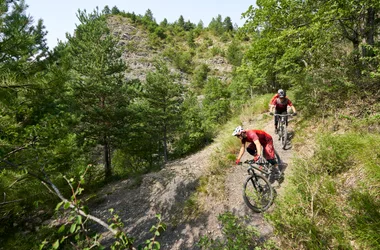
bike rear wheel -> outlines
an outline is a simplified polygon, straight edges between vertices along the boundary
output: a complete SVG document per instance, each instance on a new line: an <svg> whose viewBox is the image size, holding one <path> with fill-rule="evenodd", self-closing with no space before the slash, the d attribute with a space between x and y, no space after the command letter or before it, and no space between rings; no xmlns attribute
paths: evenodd
<svg viewBox="0 0 380 250"><path fill-rule="evenodd" d="M249 208L258 213L266 211L272 204L274 199L274 191L268 179L263 176L259 175L253 175L248 177L243 187L243 197L244 201Z"/></svg>

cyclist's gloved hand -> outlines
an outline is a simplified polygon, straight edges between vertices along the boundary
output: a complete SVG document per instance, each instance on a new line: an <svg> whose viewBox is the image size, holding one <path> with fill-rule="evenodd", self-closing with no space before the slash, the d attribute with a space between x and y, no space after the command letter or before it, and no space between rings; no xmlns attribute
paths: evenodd
<svg viewBox="0 0 380 250"><path fill-rule="evenodd" d="M295 112L294 111L293 116L296 116L298 114Z"/></svg>
<svg viewBox="0 0 380 250"><path fill-rule="evenodd" d="M240 161L240 159L236 159L235 163L237 164L235 165L239 165Z"/></svg>
<svg viewBox="0 0 380 250"><path fill-rule="evenodd" d="M274 115L274 113L272 112L268 113L271 115Z"/></svg>

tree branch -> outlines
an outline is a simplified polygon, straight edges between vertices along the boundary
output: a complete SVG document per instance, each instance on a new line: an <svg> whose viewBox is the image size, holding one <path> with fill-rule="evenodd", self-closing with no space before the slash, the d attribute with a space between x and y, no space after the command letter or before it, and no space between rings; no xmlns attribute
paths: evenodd
<svg viewBox="0 0 380 250"><path fill-rule="evenodd" d="M15 203L23 200L24 199L19 199L17 200L10 201L4 202L2 202L1 201L0 206L6 205L11 203Z"/></svg>
<svg viewBox="0 0 380 250"><path fill-rule="evenodd" d="M105 228L109 231L114 235L115 235L119 232L118 231L110 227L107 223L96 217L89 214L87 214L82 210L76 207L73 203L66 199L55 185L48 179L46 180L42 178L36 174L32 173L33 172L29 172L27 173L36 178L42 182L46 184L52 188L54 192L60 199L62 201L70 204L69 206L70 208L75 210L81 215L99 224Z"/></svg>

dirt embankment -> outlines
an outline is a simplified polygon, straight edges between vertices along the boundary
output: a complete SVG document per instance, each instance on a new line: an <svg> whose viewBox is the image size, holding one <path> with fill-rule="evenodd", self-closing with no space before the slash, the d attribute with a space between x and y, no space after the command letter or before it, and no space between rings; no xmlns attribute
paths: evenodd
<svg viewBox="0 0 380 250"><path fill-rule="evenodd" d="M163 222L167 224L167 229L158 239L162 249L197 249L196 244L202 235L208 235L215 238L221 236L221 226L216 217L223 212L230 211L239 216L249 216L251 220L251 225L257 227L263 237L270 237L274 231L269 223L265 221L262 214L255 213L245 205L242 196L242 185L247 176L246 168L242 166L235 166L228 173L225 182L225 199L221 201L210 197L203 201L205 205L202 213L195 219L183 218L187 215L183 211L184 204L196 190L201 176L207 172L211 155L220 146L216 143L207 147L201 151L186 158L172 162L159 172L147 174L143 177L141 185L135 188L129 179L106 187L101 192L97 204L93 204L93 214L105 220L110 217L108 209L114 208L124 222L126 231L132 236L138 239L137 244L141 243L153 236L148 230L157 223L156 214L161 214ZM277 135L274 135L274 128L273 121L269 121L263 129L273 136L275 148L284 162L291 163L292 149L282 150ZM275 189L279 195L286 184L286 175L291 167L290 163L285 172L285 181L281 186L274 182ZM249 159L250 155L246 152L242 160ZM250 124L246 124L244 128L253 129ZM268 212L276 208L274 203ZM112 236L104 234L105 240ZM290 132L292 132L291 125L289 125Z"/></svg>

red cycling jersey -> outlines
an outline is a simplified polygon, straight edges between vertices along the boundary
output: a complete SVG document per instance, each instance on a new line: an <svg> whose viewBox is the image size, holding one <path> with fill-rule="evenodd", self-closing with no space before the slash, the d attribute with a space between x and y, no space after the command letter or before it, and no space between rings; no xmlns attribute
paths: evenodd
<svg viewBox="0 0 380 250"><path fill-rule="evenodd" d="M268 142L272 141L272 137L268 134L265 132L261 130L246 130L246 133L247 137L242 140L242 143L249 142L254 142L255 140L259 140L260 144L263 146L265 146Z"/></svg>
<svg viewBox="0 0 380 250"><path fill-rule="evenodd" d="M276 98L272 101L271 105L275 106L276 113L280 113L288 111L287 110L287 106L293 106L292 102L287 98L286 99L285 97L283 102L281 102L280 98Z"/></svg>
<svg viewBox="0 0 380 250"><path fill-rule="evenodd" d="M259 141L263 148L264 153L264 157L268 160L276 159L275 158L275 154L272 137L268 134L265 132L261 130L246 130L246 133L247 137L242 140L242 143L251 142L249 146L248 144L247 150L248 152L248 148L250 148L252 153L253 152L257 152L256 146L254 142L254 141L259 140Z"/></svg>

